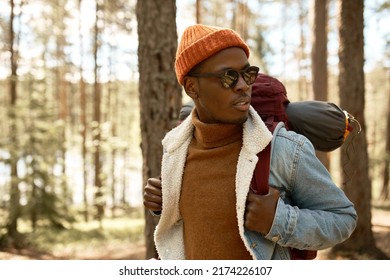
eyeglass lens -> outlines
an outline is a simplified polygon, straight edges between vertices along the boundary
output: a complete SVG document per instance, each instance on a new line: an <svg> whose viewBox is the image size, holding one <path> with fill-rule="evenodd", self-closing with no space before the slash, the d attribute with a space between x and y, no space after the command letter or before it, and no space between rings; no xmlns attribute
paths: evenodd
<svg viewBox="0 0 390 280"><path fill-rule="evenodd" d="M232 69L227 71L222 75L221 76L221 80L222 84L225 88L234 87L237 83L239 79L239 75L243 75L242 76L247 85L250 85L254 83L258 73L258 68L254 66L250 66L246 70L238 72L238 71Z"/></svg>

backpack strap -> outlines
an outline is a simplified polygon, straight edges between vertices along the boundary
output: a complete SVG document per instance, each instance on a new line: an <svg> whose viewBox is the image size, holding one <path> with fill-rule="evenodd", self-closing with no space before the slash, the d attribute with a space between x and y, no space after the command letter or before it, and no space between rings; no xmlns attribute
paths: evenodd
<svg viewBox="0 0 390 280"><path fill-rule="evenodd" d="M268 194L269 190L269 183L268 185L270 170L270 163L272 155L274 144L273 146L276 137L273 137L270 143L261 151L257 155L259 159L258 159L252 180L251 189L257 194L264 195ZM291 260L310 260L315 259L317 255L317 251L313 250L301 250L294 248L290 248ZM279 122L277 125L273 123L271 132L273 132L273 135L277 135L278 131L281 127L285 127L284 122Z"/></svg>
<svg viewBox="0 0 390 280"><path fill-rule="evenodd" d="M251 189L257 194L264 195L268 194L269 190L268 179L269 179L270 165L271 141L262 151L257 154L258 158L258 161L256 165L252 180Z"/></svg>
<svg viewBox="0 0 390 280"><path fill-rule="evenodd" d="M271 154L273 150L273 143L275 138L274 136L270 143L261 151L257 155L258 159L252 179L251 189L257 194L264 195L268 194L269 190L269 184L268 186L270 170ZM272 127L272 131L275 136L280 128L285 126L284 122L275 123Z"/></svg>

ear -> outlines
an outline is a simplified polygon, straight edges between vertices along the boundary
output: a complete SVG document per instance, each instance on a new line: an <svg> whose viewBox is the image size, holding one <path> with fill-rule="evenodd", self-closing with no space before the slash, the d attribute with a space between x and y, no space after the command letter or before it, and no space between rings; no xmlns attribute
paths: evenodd
<svg viewBox="0 0 390 280"><path fill-rule="evenodd" d="M198 86L197 79L194 77L185 76L183 80L183 86L187 95L191 98L193 99L197 99L198 97Z"/></svg>

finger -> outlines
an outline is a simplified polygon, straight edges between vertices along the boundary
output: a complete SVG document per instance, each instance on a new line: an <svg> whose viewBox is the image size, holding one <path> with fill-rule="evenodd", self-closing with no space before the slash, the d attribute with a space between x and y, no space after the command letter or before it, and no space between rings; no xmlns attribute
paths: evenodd
<svg viewBox="0 0 390 280"><path fill-rule="evenodd" d="M147 180L147 184L161 189L161 180L157 178L150 178Z"/></svg>
<svg viewBox="0 0 390 280"><path fill-rule="evenodd" d="M152 211L156 211L154 212L160 211L162 210L162 206L159 204L151 202L144 201L144 206L148 209Z"/></svg>
<svg viewBox="0 0 390 280"><path fill-rule="evenodd" d="M160 192L160 194L158 193L156 194L152 192L144 192L144 200L150 202L161 204L162 204L162 197Z"/></svg>
<svg viewBox="0 0 390 280"><path fill-rule="evenodd" d="M245 209L245 216L251 216L251 213L255 211L256 209L256 202L247 202Z"/></svg>
<svg viewBox="0 0 390 280"><path fill-rule="evenodd" d="M252 212L253 211L251 211L247 208L245 212L244 219L244 226L249 230L254 230L253 224L254 224L253 218L254 216Z"/></svg>
<svg viewBox="0 0 390 280"><path fill-rule="evenodd" d="M161 202L157 202L149 200L144 200L144 204L147 209L154 211L161 211L162 207Z"/></svg>
<svg viewBox="0 0 390 280"><path fill-rule="evenodd" d="M162 189L154 186L152 186L148 184L148 185L145 186L144 191L144 195L147 194L160 196L161 198L162 194Z"/></svg>
<svg viewBox="0 0 390 280"><path fill-rule="evenodd" d="M150 193L161 196L162 195L161 180L157 178L150 178L147 180L147 184L145 187L145 192Z"/></svg>
<svg viewBox="0 0 390 280"><path fill-rule="evenodd" d="M266 194L265 195L257 194L252 191L249 192L247 197L247 201L252 202L261 200L262 197L277 196L279 196L280 191L275 188L271 187L269 187L269 192Z"/></svg>
<svg viewBox="0 0 390 280"><path fill-rule="evenodd" d="M256 194L253 192L249 192L247 198L247 202L253 202L259 200L259 198L261 195Z"/></svg>

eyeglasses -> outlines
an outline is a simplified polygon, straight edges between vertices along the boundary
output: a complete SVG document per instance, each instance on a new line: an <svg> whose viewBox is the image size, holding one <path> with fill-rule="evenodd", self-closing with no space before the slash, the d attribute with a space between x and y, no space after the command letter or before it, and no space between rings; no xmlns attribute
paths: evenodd
<svg viewBox="0 0 390 280"><path fill-rule="evenodd" d="M235 69L230 69L222 73L189 73L188 76L195 77L216 77L220 79L221 83L224 88L231 88L235 87L239 79L240 75L242 76L247 85L252 85L255 81L257 77L259 71L259 67L254 66L250 66L244 70L239 71L233 70Z"/></svg>

